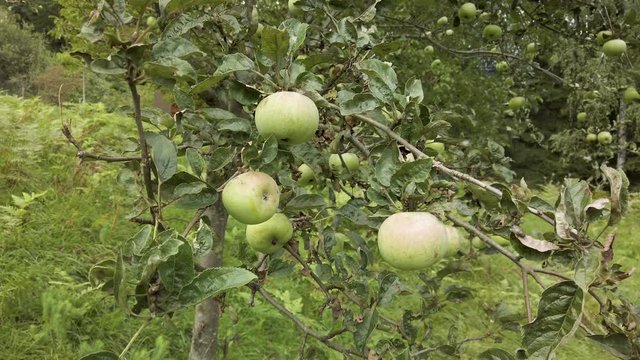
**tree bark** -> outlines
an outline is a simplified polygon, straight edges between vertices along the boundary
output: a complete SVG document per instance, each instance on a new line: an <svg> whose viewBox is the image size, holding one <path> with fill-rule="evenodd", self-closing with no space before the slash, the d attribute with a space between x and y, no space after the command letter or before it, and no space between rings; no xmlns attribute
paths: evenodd
<svg viewBox="0 0 640 360"><path fill-rule="evenodd" d="M209 298L196 306L194 323L192 334L192 342L189 357L190 360L213 360L217 359L218 335L219 321L223 306L222 301L218 298ZM203 268L220 267L223 263L224 236L228 216L220 198L214 204L205 211L204 215L212 230L214 235L212 250L198 262L198 267Z"/></svg>
<svg viewBox="0 0 640 360"><path fill-rule="evenodd" d="M619 110L618 116L617 141L618 148L617 155L617 162L616 167L620 170L624 170L624 166L626 162L627 152L627 133L626 135L627 126L625 116L626 110L626 106L625 102L621 100Z"/></svg>

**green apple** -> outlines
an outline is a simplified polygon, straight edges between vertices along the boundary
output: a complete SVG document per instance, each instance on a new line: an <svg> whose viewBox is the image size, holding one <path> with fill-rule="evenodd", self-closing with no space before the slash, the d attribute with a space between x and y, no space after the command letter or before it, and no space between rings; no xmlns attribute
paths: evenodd
<svg viewBox="0 0 640 360"><path fill-rule="evenodd" d="M618 39L608 40L603 46L602 49L605 55L611 57L616 57L621 55L626 52L627 48L625 41Z"/></svg>
<svg viewBox="0 0 640 360"><path fill-rule="evenodd" d="M255 251L267 254L271 254L279 249L291 239L293 234L293 227L289 219L283 214L277 213L264 222L257 224L247 225L246 230L246 239L250 247Z"/></svg>
<svg viewBox="0 0 640 360"><path fill-rule="evenodd" d="M278 186L272 177L262 172L250 171L239 175L227 182L222 192L222 199L224 207L231 216L240 222L247 224L257 224L266 221L274 215L278 207L280 192Z"/></svg>
<svg viewBox="0 0 640 360"><path fill-rule="evenodd" d="M532 42L528 44L527 45L525 51L528 54L532 54L536 52L537 51L537 47L536 43Z"/></svg>
<svg viewBox="0 0 640 360"><path fill-rule="evenodd" d="M514 97L509 100L508 105L509 109L514 110L516 110L524 106L526 103L527 102L525 98L520 96L516 96L518 97Z"/></svg>
<svg viewBox="0 0 640 360"><path fill-rule="evenodd" d="M458 15L461 21L466 22L473 20L476 16L476 6L472 3L468 2L466 3L465 3L460 7L458 11Z"/></svg>
<svg viewBox="0 0 640 360"><path fill-rule="evenodd" d="M448 36L452 36L454 33L455 32L451 29L447 29L445 32L446 35Z"/></svg>
<svg viewBox="0 0 640 360"><path fill-rule="evenodd" d="M491 41L499 39L502 35L502 29L497 25L491 24L484 26L483 33L483 37L486 39Z"/></svg>
<svg viewBox="0 0 640 360"><path fill-rule="evenodd" d="M576 117L577 121L581 122L586 121L587 117L587 113L585 112L579 112Z"/></svg>
<svg viewBox="0 0 640 360"><path fill-rule="evenodd" d="M612 31L606 30L605 31L601 31L596 34L596 43L599 45L603 45L605 41L608 41L613 35Z"/></svg>
<svg viewBox="0 0 640 360"><path fill-rule="evenodd" d="M149 28L154 28L158 25L158 21L156 17L150 16L146 18L146 23Z"/></svg>
<svg viewBox="0 0 640 360"><path fill-rule="evenodd" d="M466 148L470 147L471 146L471 142L470 141L465 139L466 140L461 141L459 144L461 147Z"/></svg>
<svg viewBox="0 0 640 360"><path fill-rule="evenodd" d="M430 66L433 69L439 68L441 65L441 61L440 59L437 59L433 60Z"/></svg>
<svg viewBox="0 0 640 360"><path fill-rule="evenodd" d="M338 154L331 154L329 158L329 166L332 171L337 174L347 171L348 172L354 172L359 169L360 161L357 155L353 153L344 153L340 155ZM345 164L346 166L346 170L344 166ZM344 161L344 165L343 164L342 161Z"/></svg>
<svg viewBox="0 0 640 360"><path fill-rule="evenodd" d="M589 142L593 143L597 142L598 139L596 134L590 133L588 135L587 133L586 140Z"/></svg>
<svg viewBox="0 0 640 360"><path fill-rule="evenodd" d="M635 100L640 100L640 95L635 87L629 87L627 88L626 88L623 94L623 98L625 102L630 103L634 101Z"/></svg>
<svg viewBox="0 0 640 360"><path fill-rule="evenodd" d="M444 239L445 247L447 250L447 255L451 256L456 254L458 251L462 250L466 247L465 245L465 241L460 235L457 229L451 226L445 226L445 237Z"/></svg>
<svg viewBox="0 0 640 360"><path fill-rule="evenodd" d="M451 253L451 247L447 241L448 237L446 226L433 215L426 212L403 212L391 215L383 222L378 231L378 236L377 240L379 252L382 259L394 267L403 270L415 270L427 268Z"/></svg>
<svg viewBox="0 0 640 360"><path fill-rule="evenodd" d="M606 131L603 131L597 134L597 139L599 144L604 145L611 144L613 140L613 138L610 132Z"/></svg>
<svg viewBox="0 0 640 360"><path fill-rule="evenodd" d="M319 113L315 104L312 100L305 96L296 92L282 91L269 95L259 103L255 111L255 122L259 133L265 137L273 136L285 143L290 144L299 144L307 141L314 136L319 124Z"/></svg>
<svg viewBox="0 0 640 360"><path fill-rule="evenodd" d="M439 155L443 154L445 151L445 146L443 143L439 142L430 141L426 143L425 147L434 151Z"/></svg>
<svg viewBox="0 0 640 360"><path fill-rule="evenodd" d="M426 52L429 53L433 53L434 51L434 50L433 46L429 45L424 48L425 53Z"/></svg>
<svg viewBox="0 0 640 360"><path fill-rule="evenodd" d="M491 16L491 14L487 12L482 12L479 16L479 20L483 21L484 22L488 22L490 20Z"/></svg>
<svg viewBox="0 0 640 360"><path fill-rule="evenodd" d="M312 168L308 166L309 165L302 163L298 168L299 173L300 171L300 175L296 183L300 186L304 186L311 185L316 183L315 173Z"/></svg>
<svg viewBox="0 0 640 360"><path fill-rule="evenodd" d="M301 8L296 5L296 3L299 1L297 0L288 0L288 8L290 13L295 16L300 16L303 12Z"/></svg>
<svg viewBox="0 0 640 360"><path fill-rule="evenodd" d="M446 25L448 22L448 18L446 17L442 17L437 20L437 25L442 26Z"/></svg>
<svg viewBox="0 0 640 360"><path fill-rule="evenodd" d="M509 68L509 64L505 61L501 61L497 63L495 67L498 72L502 73L506 72Z"/></svg>

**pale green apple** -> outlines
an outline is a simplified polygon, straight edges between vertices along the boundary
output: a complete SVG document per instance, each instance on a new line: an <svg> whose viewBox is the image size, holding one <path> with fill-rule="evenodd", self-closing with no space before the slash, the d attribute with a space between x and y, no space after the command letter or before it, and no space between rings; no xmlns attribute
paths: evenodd
<svg viewBox="0 0 640 360"><path fill-rule="evenodd" d="M415 270L427 268L449 254L451 250L446 241L447 237L446 226L433 215L426 212L404 212L391 215L383 222L378 231L378 247L381 258L394 267L403 270Z"/></svg>
<svg viewBox="0 0 640 360"><path fill-rule="evenodd" d="M433 53L434 51L434 50L433 46L429 45L424 48L425 53L426 52L429 53Z"/></svg>
<svg viewBox="0 0 640 360"><path fill-rule="evenodd" d="M222 199L224 207L230 215L241 223L250 224L257 224L266 221L274 215L278 207L279 203L280 192L277 184L271 176L261 172L250 171L239 175L227 182L222 192Z"/></svg>
<svg viewBox="0 0 640 360"><path fill-rule="evenodd" d="M431 66L430 64L431 69L436 69L440 67L441 65L442 64L440 59L436 59L432 61Z"/></svg>
<svg viewBox="0 0 640 360"><path fill-rule="evenodd" d="M589 142L593 143L597 142L597 135L593 133L589 133L588 135L587 133L586 140Z"/></svg>
<svg viewBox="0 0 640 360"><path fill-rule="evenodd" d="M585 112L581 112L576 115L576 117L577 121L582 122L586 121L587 119L587 113Z"/></svg>
<svg viewBox="0 0 640 360"><path fill-rule="evenodd" d="M491 14L487 12L482 12L479 16L479 20L483 21L484 22L488 22L490 20L491 16Z"/></svg>
<svg viewBox="0 0 640 360"><path fill-rule="evenodd" d="M437 20L437 25L442 26L446 25L448 22L448 18L446 17L442 17Z"/></svg>
<svg viewBox="0 0 640 360"><path fill-rule="evenodd" d="M425 147L434 151L439 155L443 154L445 151L445 145L442 143L440 142L430 141L426 143Z"/></svg>
<svg viewBox="0 0 640 360"><path fill-rule="evenodd" d="M445 32L446 35L448 36L452 36L454 33L455 32L451 29L447 29Z"/></svg>
<svg viewBox="0 0 640 360"><path fill-rule="evenodd" d="M469 2L465 3L460 7L458 11L458 15L461 21L466 22L468 22L474 19L475 19L477 10L476 11L476 6L472 3Z"/></svg>
<svg viewBox="0 0 640 360"><path fill-rule="evenodd" d="M602 131L597 134L597 139L599 144L605 145L610 144L613 142L613 138L610 132L606 131Z"/></svg>
<svg viewBox="0 0 640 360"><path fill-rule="evenodd" d="M516 110L524 106L526 103L527 102L525 98L520 96L516 96L518 97L514 97L509 100L508 105L509 109L514 110Z"/></svg>
<svg viewBox="0 0 640 360"><path fill-rule="evenodd" d="M617 57L621 55L626 52L627 48L625 41L618 39L608 40L602 47L603 52L606 56L613 57Z"/></svg>
<svg viewBox="0 0 640 360"><path fill-rule="evenodd" d="M500 26L492 24L491 24L484 26L483 33L483 37L486 39L491 41L499 39L502 35L502 30Z"/></svg>
<svg viewBox="0 0 640 360"><path fill-rule="evenodd" d="M158 21L156 17L150 16L146 18L146 23L149 28L154 28L158 25Z"/></svg>
<svg viewBox="0 0 640 360"><path fill-rule="evenodd" d="M300 171L300 175L296 183L300 186L306 186L311 185L316 183L315 173L312 168L308 166L309 165L302 163L298 168L299 173Z"/></svg>
<svg viewBox="0 0 640 360"><path fill-rule="evenodd" d="M608 41L613 35L612 31L606 30L602 31L601 31L596 34L596 43L599 45L603 45L605 41Z"/></svg>
<svg viewBox="0 0 640 360"><path fill-rule="evenodd" d="M329 158L329 166L332 172L339 174L345 172L354 172L358 170L360 161L357 155L353 153L344 153L340 155L338 154L331 154ZM344 166L344 165L346 165L346 170ZM344 164L341 162L344 161Z"/></svg>
<svg viewBox="0 0 640 360"><path fill-rule="evenodd" d="M505 61L501 61L496 64L496 70L501 73L506 72L509 68L509 64Z"/></svg>
<svg viewBox="0 0 640 360"><path fill-rule="evenodd" d="M314 102L306 96L296 92L282 91L269 95L258 104L255 113L255 122L259 133L264 137L273 136L284 143L289 144L299 144L307 141L314 136L319 124L319 112Z"/></svg>
<svg viewBox="0 0 640 360"><path fill-rule="evenodd" d="M271 254L278 250L292 238L293 232L293 227L289 219L283 213L276 213L269 219L259 224L247 225L246 230L246 238L249 245L255 251L267 254Z"/></svg>
<svg viewBox="0 0 640 360"><path fill-rule="evenodd" d="M635 100L640 100L640 95L635 87L629 87L627 88L626 88L623 94L623 98L625 102L630 103L634 101Z"/></svg>

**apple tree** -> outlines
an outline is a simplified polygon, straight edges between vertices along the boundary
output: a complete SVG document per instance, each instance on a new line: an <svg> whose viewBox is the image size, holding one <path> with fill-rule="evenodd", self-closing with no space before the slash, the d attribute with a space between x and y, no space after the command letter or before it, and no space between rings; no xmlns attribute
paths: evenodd
<svg viewBox="0 0 640 360"><path fill-rule="evenodd" d="M571 85L569 54L554 50L547 60L545 43L555 36L539 31L529 34L529 27L547 27L542 14L555 15L560 5L540 3L531 14L529 2L458 4L451 2L298 0L290 2L202 0L100 0L76 29L75 50L93 71L126 83L131 99L132 135L135 145L114 156L86 152L68 124L62 130L80 158L123 163L120 181L138 194L131 217L141 228L119 248L112 275L115 302L144 325L195 306L190 359L216 359L219 327L228 291L248 291L252 300L269 303L302 333L346 358L425 358L434 353L459 357L466 342L490 337L460 339L452 329L447 342L435 343L429 336L432 325L428 319L456 295L444 295L442 280L464 270L471 243L481 243L511 261L522 277L522 348L491 348L478 356L485 359L552 359L557 348L579 331L624 360L640 357L637 307L614 290L631 274L613 262L615 227L627 210L629 183L623 171L602 164L598 169L608 183L609 197L595 198L587 181L571 178L564 180L554 204L532 195L525 181L515 181L505 147L510 137L519 132L539 141L542 135L530 118L551 90L541 90L548 81L581 95L584 88ZM298 316L269 290L271 275L276 272L297 276L299 271L316 286L311 299L318 310L316 319ZM223 260L225 231L232 226L245 230L246 242L234 257L243 265L225 268ZM584 38L597 26L594 18L586 25L578 18L564 22L561 33ZM537 216L551 229L538 239L521 228L524 217ZM168 112L143 99L139 91L144 87L173 100ZM190 211L189 223L173 222L168 212ZM393 303L400 297L414 297L413 308L397 309ZM540 62L564 63L564 78ZM106 351L89 355L85 359L119 358L116 354ZM625 65L616 58L603 64L622 70ZM409 288L406 279L412 275L420 282ZM538 305L532 302L531 290L540 292ZM135 343L139 330L120 357ZM599 223L599 235L588 231ZM452 90L460 78L465 86ZM572 92L569 104L578 102ZM614 94L601 88L602 96Z"/></svg>

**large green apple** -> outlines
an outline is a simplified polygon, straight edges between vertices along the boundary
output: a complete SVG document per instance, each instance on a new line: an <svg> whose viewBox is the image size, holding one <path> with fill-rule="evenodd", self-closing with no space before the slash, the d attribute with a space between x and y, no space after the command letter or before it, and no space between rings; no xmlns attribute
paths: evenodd
<svg viewBox="0 0 640 360"><path fill-rule="evenodd" d="M230 215L240 222L247 224L257 224L266 221L274 215L278 207L280 194L278 186L273 178L266 174L261 172L250 171L237 176L230 180L225 186L222 192L222 200L225 208Z"/></svg>
<svg viewBox="0 0 640 360"><path fill-rule="evenodd" d="M337 174L341 173L345 171L345 164L347 172L355 172L359 167L359 159L357 155L353 153L344 153L340 155L338 154L331 154L329 158L329 166L332 171ZM345 161L343 165L342 161Z"/></svg>
<svg viewBox="0 0 640 360"><path fill-rule="evenodd" d="M310 139L314 136L319 124L319 113L315 104L312 100L305 96L296 92L283 91L272 94L268 96L259 103L255 112L255 120L258 131L264 137L274 136L281 141L288 144L300 144Z"/></svg>
<svg viewBox="0 0 640 360"><path fill-rule="evenodd" d="M433 215L426 212L404 212L391 215L383 222L378 231L378 245L380 256L393 267L404 270L410 270L425 269L451 253L452 249L447 242L448 236L446 226Z"/></svg>
<svg viewBox="0 0 640 360"><path fill-rule="evenodd" d="M290 240L293 234L293 227L289 219L284 214L276 213L268 220L259 224L247 225L246 230L246 238L249 245L253 250L267 254L271 254L279 249Z"/></svg>
<svg viewBox="0 0 640 360"><path fill-rule="evenodd" d="M315 174L315 173L312 168L308 166L309 165L302 163L298 168L299 173L300 171L300 175L296 183L300 186L304 186L311 185L316 183Z"/></svg>
<svg viewBox="0 0 640 360"><path fill-rule="evenodd" d="M499 39L502 35L502 30L500 26L492 24L490 24L485 26L483 30L483 37L486 39L491 41Z"/></svg>
<svg viewBox="0 0 640 360"><path fill-rule="evenodd" d="M608 41L613 35L612 31L606 30L602 31L601 31L596 34L596 43L599 45L603 45L605 41Z"/></svg>
<svg viewBox="0 0 640 360"><path fill-rule="evenodd" d="M606 131L601 131L603 132L598 133L597 137L598 143L604 145L611 144L613 140L613 138L610 132Z"/></svg>
<svg viewBox="0 0 640 360"><path fill-rule="evenodd" d="M588 142L594 143L597 142L597 135L592 133L588 133L590 134L587 134L586 139Z"/></svg>
<svg viewBox="0 0 640 360"><path fill-rule="evenodd" d="M509 100L508 105L509 109L514 110L516 110L522 107L526 104L526 100L524 97L518 96L516 97L514 97Z"/></svg>
<svg viewBox="0 0 640 360"><path fill-rule="evenodd" d="M446 25L448 22L448 18L446 17L442 17L437 20L437 25L442 26Z"/></svg>
<svg viewBox="0 0 640 360"><path fill-rule="evenodd" d="M576 117L577 121L582 122L586 121L587 117L587 113L585 112L579 112Z"/></svg>
<svg viewBox="0 0 640 360"><path fill-rule="evenodd" d="M623 98L625 102L630 103L635 100L640 100L640 95L635 87L630 87L626 88L623 94Z"/></svg>
<svg viewBox="0 0 640 360"><path fill-rule="evenodd" d="M608 41L604 44L602 48L605 55L611 57L616 57L621 55L626 52L627 48L625 41L618 39L614 39Z"/></svg>
<svg viewBox="0 0 640 360"><path fill-rule="evenodd" d="M451 226L445 226L445 236L444 240L445 246L447 250L447 254L446 255L450 256L454 255L459 251L465 248L465 241L460 235L457 229Z"/></svg>
<svg viewBox="0 0 640 360"><path fill-rule="evenodd" d="M472 3L469 2L465 3L459 8L458 13L460 20L466 22L473 20L476 16L476 6Z"/></svg>

